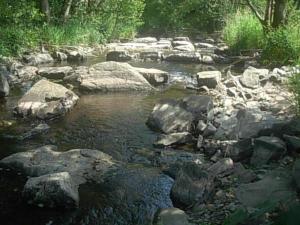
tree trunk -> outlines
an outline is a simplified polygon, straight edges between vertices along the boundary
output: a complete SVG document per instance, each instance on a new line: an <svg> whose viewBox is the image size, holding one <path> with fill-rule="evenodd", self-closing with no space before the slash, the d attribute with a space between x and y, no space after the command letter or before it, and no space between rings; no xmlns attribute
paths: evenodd
<svg viewBox="0 0 300 225"><path fill-rule="evenodd" d="M72 5L73 0L67 0L66 2L64 14L63 19L64 23L66 23L68 19L70 14L70 10Z"/></svg>
<svg viewBox="0 0 300 225"><path fill-rule="evenodd" d="M287 0L276 0L275 3L273 17L272 27L276 29L277 28L284 24L285 20L286 10L287 4Z"/></svg>
<svg viewBox="0 0 300 225"><path fill-rule="evenodd" d="M40 0L40 4L42 13L45 15L47 23L51 22L50 21L50 10L49 1L47 0Z"/></svg>

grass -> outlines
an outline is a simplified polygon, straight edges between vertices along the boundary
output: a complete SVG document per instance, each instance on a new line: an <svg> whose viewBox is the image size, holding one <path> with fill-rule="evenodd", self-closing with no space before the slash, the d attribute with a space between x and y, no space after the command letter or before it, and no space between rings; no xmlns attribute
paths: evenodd
<svg viewBox="0 0 300 225"><path fill-rule="evenodd" d="M223 30L223 36L226 42L229 46L232 52L236 54L240 52L240 50L257 49L263 47L264 35L263 29L259 21L253 16L251 12L243 10L244 11L238 11L234 14L227 17L225 26Z"/></svg>

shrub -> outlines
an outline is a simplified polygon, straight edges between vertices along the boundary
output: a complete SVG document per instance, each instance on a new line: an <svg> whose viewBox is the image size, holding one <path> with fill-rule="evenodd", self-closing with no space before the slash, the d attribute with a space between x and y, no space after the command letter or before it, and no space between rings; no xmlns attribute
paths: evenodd
<svg viewBox="0 0 300 225"><path fill-rule="evenodd" d="M258 49L263 47L264 34L263 29L260 23L254 15L250 12L243 10L242 11L238 10L236 13L227 17L225 26L223 30L223 36L226 42L230 47L233 53L238 53L242 50L254 49Z"/></svg>

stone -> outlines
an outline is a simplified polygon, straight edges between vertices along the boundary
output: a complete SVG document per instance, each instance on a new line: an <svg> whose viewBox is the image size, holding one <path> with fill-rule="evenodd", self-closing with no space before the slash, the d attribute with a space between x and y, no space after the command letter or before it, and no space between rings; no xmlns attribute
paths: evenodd
<svg viewBox="0 0 300 225"><path fill-rule="evenodd" d="M250 138L246 139L243 139L233 144L228 146L226 151L226 155L231 158L232 158L233 161L237 162L250 159L253 153L253 148L252 139Z"/></svg>
<svg viewBox="0 0 300 225"><path fill-rule="evenodd" d="M154 223L154 225L191 225L188 221L188 217L183 210L181 210L177 208L168 208L160 210L156 219L157 222Z"/></svg>
<svg viewBox="0 0 300 225"><path fill-rule="evenodd" d="M205 64L214 64L215 63L213 57L208 55L204 55L203 57L202 55L202 59L201 62Z"/></svg>
<svg viewBox="0 0 300 225"><path fill-rule="evenodd" d="M233 177L241 184L246 183L250 183L256 180L257 178L256 174L250 169L246 169L243 165L244 164L239 163L235 163L234 165L233 172Z"/></svg>
<svg viewBox="0 0 300 225"><path fill-rule="evenodd" d="M50 63L54 62L54 60L50 54L48 53L30 53L32 54L25 55L24 54L23 59L26 64L32 65L36 65Z"/></svg>
<svg viewBox="0 0 300 225"><path fill-rule="evenodd" d="M23 66L20 68L15 68L13 72L16 76L19 79L15 82L12 83L20 83L28 81L35 80L37 77L38 68L34 66Z"/></svg>
<svg viewBox="0 0 300 225"><path fill-rule="evenodd" d="M210 123L208 123L207 126L203 132L203 137L206 138L212 136L217 132L217 128L213 125Z"/></svg>
<svg viewBox="0 0 300 225"><path fill-rule="evenodd" d="M173 62L184 63L200 63L201 61L201 55L198 53L192 52L187 52L185 53L173 53L162 56L165 61Z"/></svg>
<svg viewBox="0 0 300 225"><path fill-rule="evenodd" d="M268 163L270 160L274 160L278 159L286 153L286 144L280 139L276 137L272 137L264 136L254 139L253 154L251 158L251 164L255 166L261 166Z"/></svg>
<svg viewBox="0 0 300 225"><path fill-rule="evenodd" d="M0 74L0 97L5 97L9 95L10 89L7 79L3 74Z"/></svg>
<svg viewBox="0 0 300 225"><path fill-rule="evenodd" d="M296 183L298 190L300 190L300 159L297 159L294 164L292 173L295 184Z"/></svg>
<svg viewBox="0 0 300 225"><path fill-rule="evenodd" d="M234 163L232 159L228 158L224 158L222 159L210 166L207 170L208 173L213 177L220 176L228 172L232 172L232 170L234 167Z"/></svg>
<svg viewBox="0 0 300 225"><path fill-rule="evenodd" d="M197 73L197 77L198 85L199 87L203 86L207 86L208 88L212 88L212 89L216 88L219 83L220 83L222 74L218 71L203 71L205 72L201 72Z"/></svg>
<svg viewBox="0 0 300 225"><path fill-rule="evenodd" d="M179 45L175 46L174 49L175 50L187 52L194 52L195 50L195 48L192 43L188 43L190 44Z"/></svg>
<svg viewBox="0 0 300 225"><path fill-rule="evenodd" d="M232 88L227 88L226 92L227 90L227 95L230 97L235 97L233 98L237 97L237 93L236 88L230 87Z"/></svg>
<svg viewBox="0 0 300 225"><path fill-rule="evenodd" d="M129 61L133 59L133 56L129 54L129 52L125 50L121 50L119 51L111 51L107 53L106 58L107 61L111 61L124 62Z"/></svg>
<svg viewBox="0 0 300 225"><path fill-rule="evenodd" d="M199 135L197 141L197 149L200 149L202 147L203 141L204 139L202 135Z"/></svg>
<svg viewBox="0 0 300 225"><path fill-rule="evenodd" d="M66 56L68 55L64 53L59 51L55 51L57 52L54 52L52 56L53 56L54 59L60 62L67 61L68 56Z"/></svg>
<svg viewBox="0 0 300 225"><path fill-rule="evenodd" d="M176 37L172 40L175 41L183 41L190 42L190 41L189 37Z"/></svg>
<svg viewBox="0 0 300 225"><path fill-rule="evenodd" d="M241 84L245 87L253 89L258 88L260 85L260 80L267 76L269 74L269 70L265 69L257 69L253 67L248 67L244 72L240 79Z"/></svg>
<svg viewBox="0 0 300 225"><path fill-rule="evenodd" d="M62 67L43 67L38 70L38 74L43 77L50 79L62 79L67 76L70 75L73 70L73 68L69 66L66 66Z"/></svg>
<svg viewBox="0 0 300 225"><path fill-rule="evenodd" d="M156 86L162 85L168 83L169 79L169 75L168 72L167 72L160 70L152 68L149 69L145 68L139 68L135 67L135 68L138 72L144 76L144 77L151 85Z"/></svg>
<svg viewBox="0 0 300 225"><path fill-rule="evenodd" d="M197 48L212 49L216 49L217 47L215 45L208 43L196 42L198 43L194 43L195 47Z"/></svg>
<svg viewBox="0 0 300 225"><path fill-rule="evenodd" d="M139 55L140 58L145 61L150 60L157 61L162 59L162 53L159 51L143 51L145 52L140 52Z"/></svg>
<svg viewBox="0 0 300 225"><path fill-rule="evenodd" d="M87 55L83 51L79 50L66 50L65 52L67 55L67 61L72 62L82 62L86 60L87 59Z"/></svg>
<svg viewBox="0 0 300 225"><path fill-rule="evenodd" d="M133 42L138 43L154 43L158 41L157 38L153 37L142 37L140 38L135 38L133 41Z"/></svg>
<svg viewBox="0 0 300 225"><path fill-rule="evenodd" d="M57 117L63 115L73 108L79 98L76 94L62 86L63 85L56 84L46 80L40 80L19 100L18 105L15 109L15 113L21 116L26 117L33 117L41 119L49 119Z"/></svg>
<svg viewBox="0 0 300 225"><path fill-rule="evenodd" d="M199 204L203 203L208 200L211 196L214 190L214 178L210 176L210 174L204 170L202 166L194 164L190 164L183 166L176 176L175 182L172 188L171 196L175 203L180 204L184 206L190 206L195 204Z"/></svg>
<svg viewBox="0 0 300 225"><path fill-rule="evenodd" d="M17 137L18 142L19 141L23 141L45 133L49 131L50 127L50 126L45 123L42 123L36 126L32 129L28 131Z"/></svg>
<svg viewBox="0 0 300 225"><path fill-rule="evenodd" d="M284 133L283 138L285 141L287 145L287 149L291 152L296 152L300 153L300 138L295 136L285 135Z"/></svg>
<svg viewBox="0 0 300 225"><path fill-rule="evenodd" d="M214 116L213 109L213 101L211 97L210 96L200 95L191 95L182 99L180 102L181 107L185 109L189 112L193 114L194 118L194 120L201 120L210 121L212 120Z"/></svg>
<svg viewBox="0 0 300 225"><path fill-rule="evenodd" d="M245 184L240 185L235 191L237 198L244 206L248 207L257 208L263 204L267 203L271 205L280 203L284 205L289 203L296 198L297 194L293 188L292 183L292 178L289 172L278 170L270 172L261 180L253 183Z"/></svg>
<svg viewBox="0 0 300 225"><path fill-rule="evenodd" d="M193 142L193 137L190 133L186 132L182 132L180 133L174 133L165 135L161 135L158 139L154 144L154 146L159 147L171 146L178 145L186 144L191 142L192 140Z"/></svg>
<svg viewBox="0 0 300 225"><path fill-rule="evenodd" d="M91 66L90 68L82 69L80 74L78 74L80 82L80 89L87 91L104 91L102 92L111 91L134 91L149 91L154 89L146 79L133 67L126 63L112 62L103 62Z"/></svg>
<svg viewBox="0 0 300 225"><path fill-rule="evenodd" d="M196 127L197 131L199 131L201 133L206 129L207 125L203 120L199 120L197 125L197 129Z"/></svg>
<svg viewBox="0 0 300 225"><path fill-rule="evenodd" d="M118 162L113 160L112 157L98 150L82 149L75 149L64 152L59 152L55 146L48 145L39 148L24 152L16 153L5 158L0 161L0 164L19 171L23 173L24 175L32 177L39 177L45 175L61 172L68 172L76 185L82 184L88 181L100 182L104 175L109 171L118 168L119 164Z"/></svg>
<svg viewBox="0 0 300 225"><path fill-rule="evenodd" d="M79 200L78 187L73 181L69 173L67 172L59 172L61 173L56 173L44 175L43 176L30 178L26 183L23 190L23 197L31 204L37 205L37 206L41 204L49 208L76 208L79 204Z"/></svg>
<svg viewBox="0 0 300 225"><path fill-rule="evenodd" d="M175 100L169 99L165 99L167 100L162 100L156 104L152 112L147 121L147 125L151 128L162 132L167 134L181 132L188 132L192 129L192 125L194 118L193 114L180 106L179 102Z"/></svg>

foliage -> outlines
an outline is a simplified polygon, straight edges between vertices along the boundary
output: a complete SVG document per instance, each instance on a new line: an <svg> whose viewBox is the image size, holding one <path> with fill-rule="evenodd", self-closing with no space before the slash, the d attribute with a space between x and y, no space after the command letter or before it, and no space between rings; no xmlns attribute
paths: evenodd
<svg viewBox="0 0 300 225"><path fill-rule="evenodd" d="M300 74L295 74L297 75L292 76L289 80L288 84L290 89L294 96L294 100L296 105L297 114L300 115Z"/></svg>
<svg viewBox="0 0 300 225"><path fill-rule="evenodd" d="M243 10L239 10L232 15L229 15L226 19L226 24L223 30L223 37L234 53L239 53L240 50L255 49L262 48L263 44L264 36L263 29L261 25L257 19L249 11Z"/></svg>

